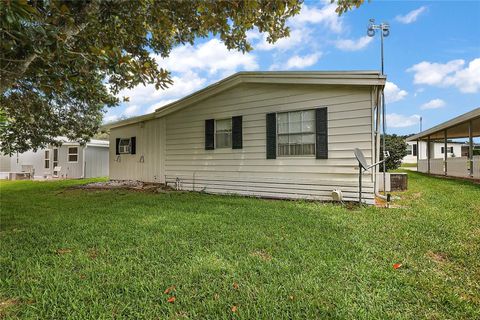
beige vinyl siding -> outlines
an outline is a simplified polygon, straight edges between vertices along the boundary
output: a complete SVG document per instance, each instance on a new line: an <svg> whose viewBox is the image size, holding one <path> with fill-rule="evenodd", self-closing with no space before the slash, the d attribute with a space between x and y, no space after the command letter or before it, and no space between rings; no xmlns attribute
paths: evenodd
<svg viewBox="0 0 480 320"><path fill-rule="evenodd" d="M112 129L110 136L109 161L109 171L110 179L117 180L137 180L163 183L165 180L164 168L165 152L165 120L162 118L138 123L118 128ZM124 154L116 155L116 138L130 138L136 136L136 154Z"/></svg>
<svg viewBox="0 0 480 320"><path fill-rule="evenodd" d="M353 155L353 149L357 147L363 150L369 163L372 163L372 104L371 87L365 86L290 85L256 84L242 84L181 110L166 116L166 149L165 174L171 183L179 178L179 184L182 189L219 193L235 193L256 196L331 200L331 191L335 188L341 189L347 200L355 200L358 195L358 175L357 162ZM310 156L292 157L279 157L273 160L266 160L266 136L265 119L266 113L313 109L317 107L328 107L328 137L329 159L321 160ZM225 119L233 116L243 116L243 149L234 150L229 149L204 150L204 127L206 119ZM373 177L369 174L364 174L365 197L369 203L373 202Z"/></svg>
<svg viewBox="0 0 480 320"><path fill-rule="evenodd" d="M85 150L85 178L98 177L103 177L108 176L109 148L93 146L88 146Z"/></svg>

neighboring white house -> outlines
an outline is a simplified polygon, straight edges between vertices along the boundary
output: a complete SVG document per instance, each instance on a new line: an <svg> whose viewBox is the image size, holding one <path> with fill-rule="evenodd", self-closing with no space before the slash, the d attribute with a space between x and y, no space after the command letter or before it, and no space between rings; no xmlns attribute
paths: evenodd
<svg viewBox="0 0 480 320"><path fill-rule="evenodd" d="M354 71L350 72L240 72L175 102L158 109L153 113L106 125L103 129L110 129L110 180L137 180L162 183L181 189L223 194L235 194L278 198L332 200L332 190L341 189L345 200L358 200L358 163L353 155L354 148L361 148L370 164L378 158L379 143L374 133L377 126L379 97L386 78L376 71ZM370 171L364 175L363 192L367 203L374 203L374 174Z"/></svg>
<svg viewBox="0 0 480 320"><path fill-rule="evenodd" d="M407 155L403 158L402 163L417 163L417 152L419 159L427 159L427 141L419 141L418 146L416 141L407 141ZM462 154L462 146L464 146L466 142L447 142L447 157L460 157ZM444 154L445 150L444 142L431 142L432 147L431 150L432 153L431 158L444 158Z"/></svg>
<svg viewBox="0 0 480 320"><path fill-rule="evenodd" d="M17 153L10 156L1 156L1 166L0 171L3 178L8 177L8 173L30 172L34 178L49 178L54 176L54 174L60 178L84 178L108 176L109 172L108 168L109 162L109 141L99 140L92 140L83 146L75 142L71 142L61 139L63 141L61 147L51 146L45 149L40 149L35 152L29 151L22 153ZM60 169L59 171L54 173L55 168Z"/></svg>

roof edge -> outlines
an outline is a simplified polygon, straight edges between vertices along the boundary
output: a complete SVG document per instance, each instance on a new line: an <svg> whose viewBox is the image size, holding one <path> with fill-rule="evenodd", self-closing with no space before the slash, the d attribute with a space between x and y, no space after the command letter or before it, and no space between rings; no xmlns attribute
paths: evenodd
<svg viewBox="0 0 480 320"><path fill-rule="evenodd" d="M386 81L386 76L381 74L381 72L376 70L355 70L350 71L241 71L207 86L180 99L156 109L155 112L107 124L101 126L102 130L106 130L156 118L162 117L175 111L207 98L242 83L260 83L287 84L291 83L316 85L320 84L329 85L353 85L384 86Z"/></svg>

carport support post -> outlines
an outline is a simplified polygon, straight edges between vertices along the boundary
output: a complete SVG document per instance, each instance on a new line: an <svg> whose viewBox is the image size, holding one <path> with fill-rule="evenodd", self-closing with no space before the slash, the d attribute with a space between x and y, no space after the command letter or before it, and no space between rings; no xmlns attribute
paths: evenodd
<svg viewBox="0 0 480 320"><path fill-rule="evenodd" d="M430 173L430 148L431 150L430 136L428 136L427 139L427 171L429 175Z"/></svg>
<svg viewBox="0 0 480 320"><path fill-rule="evenodd" d="M472 178L473 176L473 129L472 120L470 120L469 123L469 165L470 169L469 173Z"/></svg>
<svg viewBox="0 0 480 320"><path fill-rule="evenodd" d="M444 130L444 174L447 175L447 130Z"/></svg>
<svg viewBox="0 0 480 320"><path fill-rule="evenodd" d="M417 171L418 169L419 161L420 145L420 140L417 139L416 144L417 142L417 146L416 150L417 148L416 152L417 151L416 155L417 161Z"/></svg>

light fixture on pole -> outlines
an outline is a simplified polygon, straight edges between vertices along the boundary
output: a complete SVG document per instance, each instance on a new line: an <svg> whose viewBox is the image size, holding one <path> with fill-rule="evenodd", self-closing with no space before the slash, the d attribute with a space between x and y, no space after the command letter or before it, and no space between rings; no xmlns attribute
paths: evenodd
<svg viewBox="0 0 480 320"><path fill-rule="evenodd" d="M380 30L381 40L381 74L384 75L384 37L388 37L390 33L390 28L389 24L384 22L380 24L375 24L375 19L370 19L369 24L367 30L367 36L371 37L375 36L376 30ZM386 150L385 147L386 123L386 108L385 101L384 90L382 90L382 124L383 132L382 147L385 159ZM384 161L383 163L383 183L384 195L386 195L386 166Z"/></svg>

